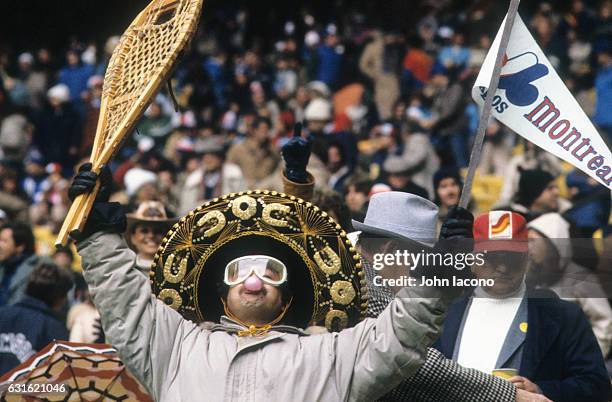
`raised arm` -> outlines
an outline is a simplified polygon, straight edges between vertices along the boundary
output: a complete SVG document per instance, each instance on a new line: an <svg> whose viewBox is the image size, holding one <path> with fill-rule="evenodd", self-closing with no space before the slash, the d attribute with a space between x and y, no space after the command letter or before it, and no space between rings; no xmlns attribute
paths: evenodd
<svg viewBox="0 0 612 402"><path fill-rule="evenodd" d="M77 243L78 251L82 258L84 277L87 282L95 304L99 311L107 340L117 349L122 360L131 371L147 388L157 400L160 396L166 379L173 350L180 345L180 341L187 332L195 330L195 325L185 320L176 312L154 297L148 279L140 273L136 266L136 256L127 246L120 233L124 224L123 212L118 204L104 202L103 199L96 202L86 226L85 237ZM84 191L92 186L87 181L95 183L97 176L89 174L89 178L81 172L72 184L71 191ZM104 198L104 190L99 192Z"/></svg>
<svg viewBox="0 0 612 402"><path fill-rule="evenodd" d="M350 400L366 396L368 400L381 397L417 371L426 361L427 349L438 337L447 308L451 301L463 291L451 286L431 287L409 286L401 289L390 303L376 319L367 319L352 329L336 334L336 350L338 381L341 387L345 387ZM470 239L472 235L473 217L467 210L454 208L450 210L441 232L441 240L432 251L436 252L465 252L466 250L451 249L455 241ZM461 272L447 267L417 267L410 274L425 277L449 278ZM390 251L387 244L383 248Z"/></svg>
<svg viewBox="0 0 612 402"><path fill-rule="evenodd" d="M193 327L176 312L154 297L148 279L140 273L135 265L136 259L135 255L127 246L121 235L105 232L99 232L78 243L78 251L82 258L84 274L95 304L99 311L107 340L117 349L122 360L131 371L154 395L159 395L168 370L171 354L185 331L189 331Z"/></svg>
<svg viewBox="0 0 612 402"><path fill-rule="evenodd" d="M406 378L416 373L426 360L427 349L437 338L450 300L439 289L429 288L406 287L400 291L388 307L375 319L366 319L354 328L334 334L336 338L335 345L337 382L343 394L348 395L347 400L374 400L381 397L401 383Z"/></svg>

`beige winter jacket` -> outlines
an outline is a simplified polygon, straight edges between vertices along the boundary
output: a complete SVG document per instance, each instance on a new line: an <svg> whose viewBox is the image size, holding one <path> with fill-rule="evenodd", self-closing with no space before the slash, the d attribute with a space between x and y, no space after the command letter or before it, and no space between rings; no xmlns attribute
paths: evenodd
<svg viewBox="0 0 612 402"><path fill-rule="evenodd" d="M135 256L118 234L97 233L77 245L83 260L84 274L100 313L107 338L118 350L123 361L150 391L156 401L344 401L372 401L383 395L419 369L426 359L427 348L437 338L448 302L436 289L404 288L377 319L366 319L356 326L338 333L329 333L309 336L295 327L278 326L262 338L239 337L235 334L241 326L225 318L211 329L203 329L187 320L153 296L147 278L134 268Z"/></svg>

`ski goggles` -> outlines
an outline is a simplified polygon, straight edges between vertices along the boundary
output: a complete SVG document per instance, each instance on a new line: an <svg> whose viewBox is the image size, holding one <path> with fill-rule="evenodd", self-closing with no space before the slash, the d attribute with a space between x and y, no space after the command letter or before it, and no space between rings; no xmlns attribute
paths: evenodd
<svg viewBox="0 0 612 402"><path fill-rule="evenodd" d="M264 282L276 286L280 285L287 280L287 270L285 264L273 257L262 255L252 255L237 258L229 262L225 267L224 282L229 286L233 286L243 282L254 273L258 277Z"/></svg>

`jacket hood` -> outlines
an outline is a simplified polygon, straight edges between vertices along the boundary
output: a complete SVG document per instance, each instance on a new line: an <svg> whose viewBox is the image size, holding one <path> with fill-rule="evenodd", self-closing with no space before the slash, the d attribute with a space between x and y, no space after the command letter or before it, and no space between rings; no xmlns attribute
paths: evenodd
<svg viewBox="0 0 612 402"><path fill-rule="evenodd" d="M560 268L565 269L571 260L572 256L572 252L569 239L570 235L569 229L570 227L569 223L558 213L546 213L528 223L528 228L536 230L542 235L550 240L555 247L560 257Z"/></svg>

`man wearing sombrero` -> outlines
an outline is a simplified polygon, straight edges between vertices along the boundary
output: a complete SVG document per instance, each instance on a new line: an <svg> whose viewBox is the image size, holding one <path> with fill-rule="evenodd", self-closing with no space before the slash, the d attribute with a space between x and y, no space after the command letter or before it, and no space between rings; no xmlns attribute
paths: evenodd
<svg viewBox="0 0 612 402"><path fill-rule="evenodd" d="M359 256L338 225L315 206L295 197L269 191L254 191L225 196L199 207L180 220L163 240L155 259L151 276L152 285L134 268L136 257L117 233L123 230L121 213L103 199L97 201L85 231L89 236L78 243L86 278L101 316L107 338L118 350L124 362L159 401L200 400L272 401L289 400L333 401L348 400L375 400L412 374L424 363L427 347L435 341L448 304L456 292L422 288L405 288L377 319L363 319L367 306L364 279ZM405 206L418 221L435 221L437 210L433 204L418 197L412 197ZM73 182L72 193L90 190L97 178L83 171ZM333 332L310 336L301 329L311 325L323 325ZM207 320L219 323L208 330L200 328L197 323Z"/></svg>

